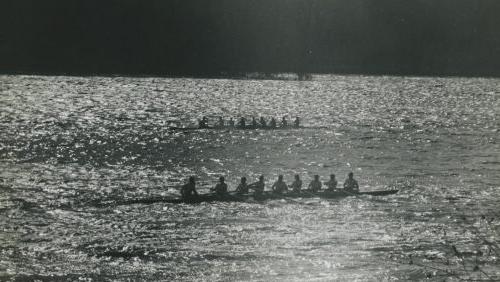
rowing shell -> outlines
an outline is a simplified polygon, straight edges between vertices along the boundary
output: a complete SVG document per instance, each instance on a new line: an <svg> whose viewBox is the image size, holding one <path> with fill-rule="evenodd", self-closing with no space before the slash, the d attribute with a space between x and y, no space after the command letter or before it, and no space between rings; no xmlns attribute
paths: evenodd
<svg viewBox="0 0 500 282"><path fill-rule="evenodd" d="M200 130L260 130L280 130L301 129L326 129L329 127L323 126L301 126L297 127L293 126L282 127L276 126L278 127L261 127L247 126L243 128L238 126L231 127L227 126L221 127L206 127L202 128L198 127L181 127L169 126L168 128L171 130L187 131Z"/></svg>
<svg viewBox="0 0 500 282"><path fill-rule="evenodd" d="M343 191L326 191L313 193L309 192L294 193L294 192L280 194L269 191L259 195L249 194L237 194L233 192L222 196L213 193L200 195L194 198L187 199L177 198L172 199L172 198L161 197L137 199L120 202L119 205L138 204L150 204L159 202L177 204L183 203L188 204L193 204L205 202L234 202L257 201L261 201L277 199L300 198L319 198L332 199L353 196L371 195L372 196L385 196L397 193L400 190L383 190L379 191L359 192L356 193Z"/></svg>

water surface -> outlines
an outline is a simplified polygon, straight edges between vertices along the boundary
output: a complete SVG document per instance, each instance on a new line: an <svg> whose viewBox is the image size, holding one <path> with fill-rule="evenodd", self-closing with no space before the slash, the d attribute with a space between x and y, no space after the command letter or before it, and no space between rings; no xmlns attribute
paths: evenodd
<svg viewBox="0 0 500 282"><path fill-rule="evenodd" d="M166 78L0 76L0 278L8 280L41 279L86 280L156 280L343 281L499 279L500 185L500 148L499 142L500 79L377 77L353 76L315 76L311 82ZM398 194L386 197L353 197L342 199L293 199L239 203L210 203L195 205L149 204L117 205L121 200L178 195L177 187L190 175L198 176L200 193L208 192L220 175L226 176L230 189L234 189L241 175L253 180L264 173L269 187L279 174L284 174L286 182L291 182L294 174L300 174L306 184L318 173L324 181L334 172L341 183L349 171L354 171L362 190L400 189ZM282 118L300 116L306 128L274 131L265 130L171 131L168 125L193 126L203 114L215 121L216 117L260 116ZM110 203L103 208L98 202Z"/></svg>

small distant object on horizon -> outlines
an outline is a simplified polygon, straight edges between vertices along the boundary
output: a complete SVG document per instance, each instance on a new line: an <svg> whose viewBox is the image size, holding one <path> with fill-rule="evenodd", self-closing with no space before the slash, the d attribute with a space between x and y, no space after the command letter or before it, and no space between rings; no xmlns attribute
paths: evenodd
<svg viewBox="0 0 500 282"><path fill-rule="evenodd" d="M265 129L288 128L292 127L295 128L300 128L300 117L296 117L291 126L288 122L287 116L283 116L279 125L274 117L271 117L269 123L266 123L265 118L261 116L258 123L256 118L254 117L251 118L251 123L247 125L247 121L245 117L240 117L236 125L232 117L226 122L222 116L217 117L217 120L214 126L209 126L209 122L208 117L204 116L198 120L198 127L193 129L202 129L229 128L252 129L259 129L257 128Z"/></svg>
<svg viewBox="0 0 500 282"><path fill-rule="evenodd" d="M301 81L309 81L313 78L312 74L308 73L270 73L256 72L252 72L250 73L246 73L243 78L250 79L275 80L280 80Z"/></svg>

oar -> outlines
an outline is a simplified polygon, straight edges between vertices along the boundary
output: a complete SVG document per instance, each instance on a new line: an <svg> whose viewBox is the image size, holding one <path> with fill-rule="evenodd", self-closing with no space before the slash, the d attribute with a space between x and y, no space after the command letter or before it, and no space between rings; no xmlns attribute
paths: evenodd
<svg viewBox="0 0 500 282"><path fill-rule="evenodd" d="M303 203L299 201L292 198L291 198L285 194L283 194L284 199L283 197L283 199L296 203L300 204L304 204Z"/></svg>
<svg viewBox="0 0 500 282"><path fill-rule="evenodd" d="M162 190L168 190L160 192L160 195L151 195L151 193L148 193L149 195L150 196L161 199L165 199L172 198L172 199L179 198L180 195L169 192L167 191L170 189L172 189L178 191L182 188L183 184L177 184L173 185L164 185L159 187L163 188L167 188ZM136 199L139 200L141 199Z"/></svg>
<svg viewBox="0 0 500 282"><path fill-rule="evenodd" d="M351 196L356 196L360 194L350 192L348 191L344 188L345 189L339 190L342 192L347 194Z"/></svg>
<svg viewBox="0 0 500 282"><path fill-rule="evenodd" d="M178 184L174 185L168 185L162 186L168 189L172 188L178 191L185 185L183 184ZM214 191L214 189L212 185L206 184L204 185L196 185L196 190L198 190L198 188L204 188L209 187L210 191ZM202 194L200 195L204 195L206 194ZM176 195L174 196L178 196L180 195Z"/></svg>
<svg viewBox="0 0 500 282"><path fill-rule="evenodd" d="M254 195L249 193L242 194L238 194L237 191L232 191L228 193L229 195L230 196L239 200L243 201L249 199L247 198Z"/></svg>
<svg viewBox="0 0 500 282"><path fill-rule="evenodd" d="M357 196L358 194L347 191L345 189L341 189L341 191L339 188L338 192L346 193L347 194L351 196ZM306 190L301 190L301 192L303 192L309 195L317 197L318 196L320 195L317 195ZM323 192L325 191L327 190L323 190Z"/></svg>
<svg viewBox="0 0 500 282"><path fill-rule="evenodd" d="M318 195L315 194L311 192L307 191L307 189L305 190L301 190L301 193L303 193L307 194L311 196L317 197Z"/></svg>
<svg viewBox="0 0 500 282"><path fill-rule="evenodd" d="M285 193L275 193L274 189L269 191L262 191L265 192L269 192L270 194L275 196L279 198L277 199L281 199L294 202L295 203L301 203L297 201L289 198L287 196ZM269 199L273 199L272 197L264 195L264 197L267 197Z"/></svg>

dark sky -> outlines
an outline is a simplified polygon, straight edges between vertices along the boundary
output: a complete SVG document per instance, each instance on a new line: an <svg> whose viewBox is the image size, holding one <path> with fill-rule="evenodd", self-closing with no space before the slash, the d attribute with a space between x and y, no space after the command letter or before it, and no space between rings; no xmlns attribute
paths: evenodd
<svg viewBox="0 0 500 282"><path fill-rule="evenodd" d="M247 0L0 0L0 73L105 74L185 75L204 76L243 72L301 72L435 75L500 76L500 0Z"/></svg>

